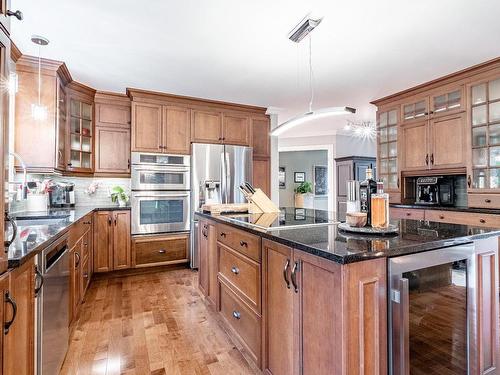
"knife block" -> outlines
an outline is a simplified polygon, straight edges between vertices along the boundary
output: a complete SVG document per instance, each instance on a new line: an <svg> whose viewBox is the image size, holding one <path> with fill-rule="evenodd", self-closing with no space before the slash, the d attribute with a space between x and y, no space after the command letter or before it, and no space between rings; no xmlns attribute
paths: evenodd
<svg viewBox="0 0 500 375"><path fill-rule="evenodd" d="M247 193L242 190L242 191L249 203L248 213L269 213L280 212L278 207L273 203L261 189L256 189L255 193L251 194Z"/></svg>

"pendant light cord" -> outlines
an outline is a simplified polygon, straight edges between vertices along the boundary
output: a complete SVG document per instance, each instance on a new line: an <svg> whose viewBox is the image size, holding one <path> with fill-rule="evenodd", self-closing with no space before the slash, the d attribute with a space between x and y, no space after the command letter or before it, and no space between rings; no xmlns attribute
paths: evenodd
<svg viewBox="0 0 500 375"><path fill-rule="evenodd" d="M41 106L41 46L39 43L38 47L39 51L38 56L38 105Z"/></svg>
<svg viewBox="0 0 500 375"><path fill-rule="evenodd" d="M309 35L309 73L310 97L309 108L309 112L312 112L312 108L314 97L313 73L312 60L312 38L310 33Z"/></svg>

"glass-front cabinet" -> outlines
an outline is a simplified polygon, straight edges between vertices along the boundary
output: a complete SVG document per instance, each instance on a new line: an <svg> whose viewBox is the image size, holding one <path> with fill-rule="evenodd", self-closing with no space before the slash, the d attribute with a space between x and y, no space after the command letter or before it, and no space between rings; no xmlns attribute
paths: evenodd
<svg viewBox="0 0 500 375"><path fill-rule="evenodd" d="M481 82L470 86L470 112L472 157L471 164L471 168L472 176L469 176L469 188L482 190L491 189L498 189L500 186L500 78Z"/></svg>
<svg viewBox="0 0 500 375"><path fill-rule="evenodd" d="M379 177L384 181L385 190L395 192L399 191L398 156L398 109L392 109L387 111L378 112L378 122L377 126L378 130L378 162L379 160L378 173Z"/></svg>
<svg viewBox="0 0 500 375"><path fill-rule="evenodd" d="M86 172L92 170L93 131L93 107L91 103L73 98L71 97L69 107L70 116L69 121L69 156L68 169L75 171L81 171Z"/></svg>
<svg viewBox="0 0 500 375"><path fill-rule="evenodd" d="M431 95L430 100L430 115L434 117L444 115L465 111L464 98L464 91L463 86L459 86L442 90Z"/></svg>

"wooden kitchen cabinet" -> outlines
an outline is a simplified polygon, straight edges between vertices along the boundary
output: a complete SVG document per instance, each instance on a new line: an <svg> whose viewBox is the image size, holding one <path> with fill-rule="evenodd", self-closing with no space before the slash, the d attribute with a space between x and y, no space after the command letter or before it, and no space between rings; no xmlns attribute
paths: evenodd
<svg viewBox="0 0 500 375"><path fill-rule="evenodd" d="M190 260L188 258L189 244L189 233L175 233L173 234L145 235L135 236L132 240L132 267L137 268L186 263Z"/></svg>
<svg viewBox="0 0 500 375"><path fill-rule="evenodd" d="M467 153L466 140L466 129L465 124L466 118L465 113L457 113L451 115L432 118L429 123L430 151L429 168L434 169L458 168L466 166L466 157Z"/></svg>
<svg viewBox="0 0 500 375"><path fill-rule="evenodd" d="M270 184L270 159L253 159L253 186L256 188L260 188L266 195L270 196L271 187Z"/></svg>
<svg viewBox="0 0 500 375"><path fill-rule="evenodd" d="M35 317L34 313L35 303L35 275L34 258L31 259L19 267L9 272L10 281L9 294L4 296L4 301L14 301L4 303L5 315L9 321L13 320L7 331L4 328L3 366L4 374L34 375L34 351ZM11 310L14 303L17 305L17 313L14 319Z"/></svg>
<svg viewBox="0 0 500 375"><path fill-rule="evenodd" d="M121 128L96 127L96 145L95 150L96 154L95 167L95 175L105 176L124 175L130 174L130 130Z"/></svg>
<svg viewBox="0 0 500 375"><path fill-rule="evenodd" d="M270 158L270 122L268 117L260 118L253 117L250 119L252 126L251 130L252 134L252 140L251 145L253 148L253 158Z"/></svg>
<svg viewBox="0 0 500 375"><path fill-rule="evenodd" d="M218 263L217 248L217 237L215 225L207 221L200 221L199 224L199 256L199 286L203 293L214 306L217 302L218 289L217 282Z"/></svg>
<svg viewBox="0 0 500 375"><path fill-rule="evenodd" d="M163 119L162 117L163 125L163 151L168 153L177 154L190 154L190 133L191 129L190 122L190 112L189 108L177 106L168 105L163 107Z"/></svg>
<svg viewBox="0 0 500 375"><path fill-rule="evenodd" d="M132 152L162 152L162 106L157 104L132 102Z"/></svg>
<svg viewBox="0 0 500 375"><path fill-rule="evenodd" d="M428 135L427 134L428 129L427 122L420 122L418 123L414 123L407 125L401 127L402 147L401 146L402 164L402 170L407 171L428 169L429 163L429 154L427 144Z"/></svg>
<svg viewBox="0 0 500 375"><path fill-rule="evenodd" d="M244 114L225 112L223 115L222 137L225 144L248 146L250 145L251 133L250 120L248 115Z"/></svg>
<svg viewBox="0 0 500 375"><path fill-rule="evenodd" d="M0 290L2 301L0 304L0 321L3 327L5 327L5 323L9 322L11 320L13 311L12 306L9 302L5 302L7 298L10 298L10 292L9 288L10 286L9 279L10 275L8 273L4 273L0 278ZM4 366L4 351L8 350L5 346L5 333L0 334L0 374L6 374Z"/></svg>
<svg viewBox="0 0 500 375"><path fill-rule="evenodd" d="M377 173L378 177L382 179L384 183L384 190L389 193L391 202L395 203L400 202L400 162L397 154L401 152L398 141L399 125L399 108L392 105L386 107L380 108L377 114Z"/></svg>
<svg viewBox="0 0 500 375"><path fill-rule="evenodd" d="M95 96L95 164L94 175L99 176L103 176L116 177L121 176L126 177L130 175L130 134L131 112L130 99L125 95L110 93L97 92Z"/></svg>
<svg viewBox="0 0 500 375"><path fill-rule="evenodd" d="M82 275L83 263L83 257L82 253L83 247L83 241L81 237L69 251L70 257L70 313L69 315L70 323L76 319L78 315L80 305L82 300L83 294L83 279Z"/></svg>
<svg viewBox="0 0 500 375"><path fill-rule="evenodd" d="M114 211L99 211L94 214L94 264L93 268L94 272L107 272L115 270L126 269L131 267L130 226L130 210L116 210Z"/></svg>
<svg viewBox="0 0 500 375"><path fill-rule="evenodd" d="M208 296L209 286L209 268L208 261L209 257L208 252L208 225L207 221L201 220L198 227L198 252L199 256L198 281L198 285L204 296Z"/></svg>
<svg viewBox="0 0 500 375"><path fill-rule="evenodd" d="M11 1L9 0L4 0L0 1L0 24L2 29L1 31L7 34L10 34L10 27L11 19L12 17L7 15L7 10L12 10L10 7Z"/></svg>
<svg viewBox="0 0 500 375"><path fill-rule="evenodd" d="M67 150L69 141L68 126L68 91L67 86L72 79L65 64L59 61L42 59L42 81L41 104L47 108L47 114L45 119L34 119L32 115L32 104L38 102L38 59L34 57L23 55L16 61L16 71L18 78L18 91L15 98L15 117L14 144L15 152L22 157L30 172L52 173L65 171L68 160ZM19 162L15 160L16 169L20 170Z"/></svg>
<svg viewBox="0 0 500 375"><path fill-rule="evenodd" d="M222 117L222 113L217 111L199 110L192 110L191 135L192 143L223 143Z"/></svg>

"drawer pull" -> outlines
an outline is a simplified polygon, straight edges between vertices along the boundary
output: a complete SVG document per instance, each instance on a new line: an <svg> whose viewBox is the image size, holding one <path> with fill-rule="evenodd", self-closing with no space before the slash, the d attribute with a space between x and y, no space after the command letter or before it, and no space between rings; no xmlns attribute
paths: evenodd
<svg viewBox="0 0 500 375"><path fill-rule="evenodd" d="M236 275L238 275L240 271L238 267L234 266L231 268L231 272Z"/></svg>
<svg viewBox="0 0 500 375"><path fill-rule="evenodd" d="M439 216L440 219L444 219L445 217L442 215Z"/></svg>
<svg viewBox="0 0 500 375"><path fill-rule="evenodd" d="M481 218L479 221L481 222L479 223L484 223L482 224L486 223L486 220Z"/></svg>
<svg viewBox="0 0 500 375"><path fill-rule="evenodd" d="M283 277L285 281L287 288L290 289L290 280L288 278L288 270L290 263L290 259L287 259L283 272Z"/></svg>
<svg viewBox="0 0 500 375"><path fill-rule="evenodd" d="M491 203L491 199L485 199L485 203Z"/></svg>
<svg viewBox="0 0 500 375"><path fill-rule="evenodd" d="M237 311L233 311L232 315L233 315L234 318L238 320L241 319L241 313Z"/></svg>
<svg viewBox="0 0 500 375"><path fill-rule="evenodd" d="M244 241L240 241L240 246L244 247L248 247L248 243Z"/></svg>
<svg viewBox="0 0 500 375"><path fill-rule="evenodd" d="M221 232L220 235L220 236L225 238L226 237L226 233L225 232Z"/></svg>
<svg viewBox="0 0 500 375"><path fill-rule="evenodd" d="M163 254L167 253L166 252L166 250L165 249L162 249L158 250L158 253Z"/></svg>
<svg viewBox="0 0 500 375"><path fill-rule="evenodd" d="M411 216L411 214L412 213L408 212L407 211L406 216L410 217L408 216Z"/></svg>

